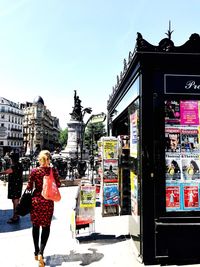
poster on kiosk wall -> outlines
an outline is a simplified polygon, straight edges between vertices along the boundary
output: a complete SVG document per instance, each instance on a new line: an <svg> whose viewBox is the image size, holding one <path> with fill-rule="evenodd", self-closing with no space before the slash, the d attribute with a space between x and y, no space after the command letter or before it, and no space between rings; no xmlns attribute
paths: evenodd
<svg viewBox="0 0 200 267"><path fill-rule="evenodd" d="M137 109L134 113L130 114L130 155L134 160L134 165L135 165L133 169L131 169L130 174L131 194L131 212L137 222L139 219L138 214L139 216L139 208L138 210L139 202L139 190L140 184L138 178L137 172L137 168L138 146L138 140L139 136L138 131L138 122L139 118L138 115L138 111Z"/></svg>
<svg viewBox="0 0 200 267"><path fill-rule="evenodd" d="M165 174L166 186L166 211L200 211L200 203L199 199L200 187L200 100L181 100L179 101L169 100L165 102L165 150L166 170Z"/></svg>

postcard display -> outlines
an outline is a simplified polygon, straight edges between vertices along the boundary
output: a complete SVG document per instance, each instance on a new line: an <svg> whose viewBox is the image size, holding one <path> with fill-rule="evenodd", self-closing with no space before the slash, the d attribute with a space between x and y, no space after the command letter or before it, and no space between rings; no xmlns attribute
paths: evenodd
<svg viewBox="0 0 200 267"><path fill-rule="evenodd" d="M102 216L109 216L118 215L119 213L119 191L118 170L118 139L115 137L104 137L101 139L102 143Z"/></svg>
<svg viewBox="0 0 200 267"><path fill-rule="evenodd" d="M200 101L196 100L181 100L179 101L165 101L165 146L166 168L165 176L166 182L166 212L175 211L200 211L200 205L199 197L200 191Z"/></svg>
<svg viewBox="0 0 200 267"><path fill-rule="evenodd" d="M95 230L95 217L96 197L96 190L95 186L89 183L84 183L86 184L79 185L76 200L76 206L71 215L71 222L70 227L72 234L73 237L76 237L78 233L79 234L80 234L80 230L83 229L88 228L89 232L89 233L93 233Z"/></svg>

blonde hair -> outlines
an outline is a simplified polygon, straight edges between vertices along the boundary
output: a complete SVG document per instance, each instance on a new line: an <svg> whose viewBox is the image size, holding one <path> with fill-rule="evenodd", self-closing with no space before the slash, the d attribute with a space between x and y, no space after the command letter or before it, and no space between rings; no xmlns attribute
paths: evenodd
<svg viewBox="0 0 200 267"><path fill-rule="evenodd" d="M45 166L49 166L49 162L51 158L51 155L49 151L47 150L42 150L39 154L38 159L41 165Z"/></svg>

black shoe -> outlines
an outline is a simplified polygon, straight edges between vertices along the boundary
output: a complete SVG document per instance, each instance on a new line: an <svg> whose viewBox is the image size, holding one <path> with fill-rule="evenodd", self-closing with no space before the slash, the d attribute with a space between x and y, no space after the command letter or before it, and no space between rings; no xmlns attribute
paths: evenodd
<svg viewBox="0 0 200 267"><path fill-rule="evenodd" d="M19 217L15 218L10 218L7 222L7 223L12 224L18 223L19 221Z"/></svg>

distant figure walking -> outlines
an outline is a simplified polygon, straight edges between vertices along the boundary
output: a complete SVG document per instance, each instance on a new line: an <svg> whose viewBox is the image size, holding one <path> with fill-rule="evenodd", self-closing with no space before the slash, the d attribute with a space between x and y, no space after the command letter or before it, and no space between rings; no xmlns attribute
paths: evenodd
<svg viewBox="0 0 200 267"><path fill-rule="evenodd" d="M32 200L32 208L30 216L31 216L32 228L32 234L35 251L35 260L39 260L39 267L45 266L43 256L46 245L49 237L50 231L50 227L53 214L54 210L54 202L51 200L46 200L41 194L42 189L43 185L43 177L50 174L50 165L51 155L48 150L42 150L39 154L38 158L40 166L36 168L32 169L28 180L27 189L31 190L35 187ZM58 187L60 187L60 182L58 177L58 173L57 169L53 167L52 169L55 180ZM40 236L40 228L42 228L41 235L41 239ZM40 238L40 244L38 243Z"/></svg>
<svg viewBox="0 0 200 267"><path fill-rule="evenodd" d="M16 223L19 221L19 217L16 213L16 208L19 203L20 198L22 193L23 179L23 167L21 163L19 161L19 154L17 153L11 153L10 155L11 163L10 167L7 169L1 172L0 173L1 174L8 174L8 199L11 199L13 204L13 217L12 217L6 222L9 223Z"/></svg>

